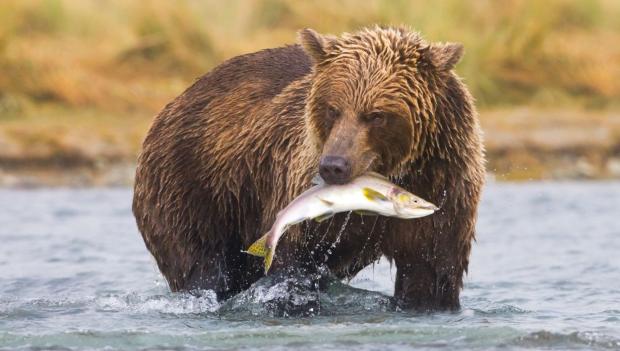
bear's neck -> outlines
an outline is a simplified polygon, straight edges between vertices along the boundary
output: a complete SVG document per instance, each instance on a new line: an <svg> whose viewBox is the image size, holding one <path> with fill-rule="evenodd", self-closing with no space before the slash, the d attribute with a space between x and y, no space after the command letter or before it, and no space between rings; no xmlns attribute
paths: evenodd
<svg viewBox="0 0 620 351"><path fill-rule="evenodd" d="M432 201L442 201L444 195L437 193L457 183L467 193L465 184L477 182L484 178L484 151L481 139L481 133L476 112L472 98L465 87L452 73L436 98L436 103L433 109L431 127L425 128L426 133L420 136L417 151L412 159L399 167L393 175L400 185Z"/></svg>
<svg viewBox="0 0 620 351"><path fill-rule="evenodd" d="M431 126L423 128L426 132L421 135L418 145L418 149L409 165L424 166L428 163L446 163L454 167L466 167L472 164L471 158L477 159L481 157L481 134L476 110L473 103L473 99L466 88L452 72L446 78L441 90L435 97L435 104L432 114L432 121L426 122Z"/></svg>

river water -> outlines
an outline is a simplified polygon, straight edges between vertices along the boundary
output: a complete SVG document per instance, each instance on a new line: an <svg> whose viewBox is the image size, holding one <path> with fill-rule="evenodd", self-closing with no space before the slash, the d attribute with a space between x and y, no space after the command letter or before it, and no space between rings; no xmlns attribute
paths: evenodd
<svg viewBox="0 0 620 351"><path fill-rule="evenodd" d="M0 350L61 349L154 349L196 350L257 349L270 350L305 349L327 350L478 349L585 349L620 350L620 182L598 183L558 183L490 184L486 187L479 217L478 232L462 297L462 309L455 313L416 314L393 310L388 297L392 293L394 269L384 261L367 268L348 284L334 283L327 291L317 295L321 310L310 317L283 317L269 309L267 302L281 294L288 294L287 284L271 286L263 282L220 306L208 291L199 296L170 293L138 234L130 209L131 189L74 189L0 190ZM303 294L294 301L304 301Z"/></svg>

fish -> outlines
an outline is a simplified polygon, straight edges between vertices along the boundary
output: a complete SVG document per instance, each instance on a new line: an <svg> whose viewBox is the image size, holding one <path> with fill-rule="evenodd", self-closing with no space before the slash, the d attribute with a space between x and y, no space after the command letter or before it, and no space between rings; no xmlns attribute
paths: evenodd
<svg viewBox="0 0 620 351"><path fill-rule="evenodd" d="M430 215L437 211L438 207L431 203L390 182L389 179L378 173L368 172L354 179L350 183L339 185L326 185L318 175L313 181L314 186L298 196L276 215L276 219L269 231L251 245L244 253L264 258L264 270L266 275L272 264L278 242L289 227L302 222L313 219L320 222L332 217L336 213L353 211L362 214L368 214L402 218L407 219L418 218Z"/></svg>

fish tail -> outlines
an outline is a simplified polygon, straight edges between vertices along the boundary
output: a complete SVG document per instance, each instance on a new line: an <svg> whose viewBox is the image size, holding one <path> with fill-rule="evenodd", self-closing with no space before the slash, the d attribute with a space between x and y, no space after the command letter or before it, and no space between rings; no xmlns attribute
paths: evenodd
<svg viewBox="0 0 620 351"><path fill-rule="evenodd" d="M267 274L272 264L274 256L274 249L267 246L269 236L270 236L271 232L267 233L253 243L248 249L244 252L251 255L264 258L264 266L265 274Z"/></svg>
<svg viewBox="0 0 620 351"><path fill-rule="evenodd" d="M267 254L268 256L270 250L267 245L268 238L270 234L270 232L267 233L257 240L245 251L244 252L251 255L259 257L267 257Z"/></svg>
<svg viewBox="0 0 620 351"><path fill-rule="evenodd" d="M264 266L265 274L267 274L272 264L274 255L274 250L272 249L268 249L267 253L264 259Z"/></svg>

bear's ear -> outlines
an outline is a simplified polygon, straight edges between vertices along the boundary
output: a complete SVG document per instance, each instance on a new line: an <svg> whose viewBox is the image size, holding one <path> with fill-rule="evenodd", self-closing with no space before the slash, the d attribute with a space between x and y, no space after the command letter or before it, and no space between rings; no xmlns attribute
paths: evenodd
<svg viewBox="0 0 620 351"><path fill-rule="evenodd" d="M301 45L304 50L312 59L316 63L320 63L327 57L327 53L326 49L329 42L334 39L322 35L311 29L307 28L298 32L298 37Z"/></svg>
<svg viewBox="0 0 620 351"><path fill-rule="evenodd" d="M458 43L434 43L429 46L428 51L428 58L433 67L440 71L448 71L454 68L455 65L459 62L463 55L464 51L463 45Z"/></svg>

